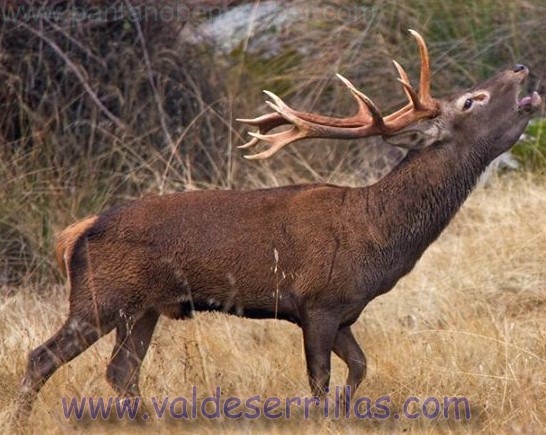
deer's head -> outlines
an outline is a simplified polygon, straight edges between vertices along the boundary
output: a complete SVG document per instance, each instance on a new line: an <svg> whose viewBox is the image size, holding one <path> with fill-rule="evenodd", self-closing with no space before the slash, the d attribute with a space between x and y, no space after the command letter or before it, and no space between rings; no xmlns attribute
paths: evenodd
<svg viewBox="0 0 546 435"><path fill-rule="evenodd" d="M440 100L430 97L430 71L428 51L423 39L417 32L409 30L418 42L421 58L421 76L418 94L411 86L406 72L398 63L394 62L399 74L399 78L408 99L408 104L394 113L384 117L374 103L343 76L337 75L348 88L357 101L359 109L357 114L348 118L329 117L293 110L272 92L264 91L273 101L267 103L276 112L252 119L241 119L240 121L259 128L259 133L249 133L254 139L239 148L249 148L263 141L271 145L266 151L245 157L251 159L262 159L270 157L286 145L305 138L333 138L350 139L381 135L390 144L409 149L420 149L432 146L452 146L463 150L476 145L486 148L487 158L492 159L511 147L519 138L533 113L543 104L539 94L534 92L529 96L518 98L521 86L529 72L526 66L518 65L500 73L478 86L447 99ZM284 125L291 125L290 129L278 133L268 134L271 130Z"/></svg>
<svg viewBox="0 0 546 435"><path fill-rule="evenodd" d="M453 97L442 102L442 111L436 122L442 123L443 134L458 147L470 146L477 143L487 147L492 158L508 150L519 138L523 132L532 113L538 110L542 103L540 96L534 91L530 96L520 97L521 86L529 73L528 68L523 65L515 65L514 67L501 72L490 79L466 92L459 93Z"/></svg>

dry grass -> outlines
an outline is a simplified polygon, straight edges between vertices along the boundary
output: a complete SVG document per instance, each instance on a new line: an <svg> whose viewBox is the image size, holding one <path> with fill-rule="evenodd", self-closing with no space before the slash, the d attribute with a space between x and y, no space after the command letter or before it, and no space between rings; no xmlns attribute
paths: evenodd
<svg viewBox="0 0 546 435"><path fill-rule="evenodd" d="M390 57L400 60L415 79L417 73L416 50L405 29L416 28L427 37L433 61L435 95L444 96L478 82L505 65L523 61L534 71L529 87L543 89L545 77L545 8L542 0L518 0L501 5L497 2L413 0L403 3L386 0L369 9L361 0L320 0L317 7L363 6L358 15L328 15L291 27L283 37L289 43L282 54L269 62L242 49L221 58L172 43L175 29L157 21L128 25L128 16L111 23L70 24L70 11L59 15L59 21L0 22L0 75L6 84L0 91L0 181L0 408L0 432L7 430L28 351L48 338L63 322L67 308L67 290L60 285L52 254L55 232L82 216L145 193L202 188L250 188L314 181L361 185L383 172L384 149L344 144L293 147L274 160L260 164L244 162L233 148L242 141L243 128L232 119L266 110L259 89L270 88L296 107L336 114L348 113L355 102L332 77L342 71L387 110L400 105L403 93L390 91L395 85ZM478 190L439 241L431 247L415 270L390 293L371 303L353 329L368 356L369 374L358 393L373 398L390 395L396 412L408 396L467 396L472 408L471 422L417 420L355 421L320 419L305 421L300 413L291 421L181 421L117 422L64 420L60 397L107 396L113 394L103 377L114 340L110 335L54 375L41 392L31 420L31 432L171 432L188 429L204 432L354 432L364 430L386 432L545 432L546 304L546 178L522 174L500 179L487 189ZM194 384L202 398L220 385L225 396L307 396L308 390L300 330L283 322L253 321L209 313L187 322L161 321L143 368L141 384L145 397L189 396ZM65 11L70 4L141 4L147 0L86 1L50 0L44 3ZM332 385L343 384L346 368L335 356ZM305 56L293 47L314 47Z"/></svg>
<svg viewBox="0 0 546 435"><path fill-rule="evenodd" d="M110 396L112 391L104 379L105 368L113 345L113 336L108 336L77 359L59 370L43 389L36 404L31 421L32 432L52 433L70 430L81 432L142 432L149 430L165 433L188 429L207 433L222 432L286 431L335 433L360 431L399 432L471 432L540 433L546 431L546 325L545 318L546 296L546 179L525 175L502 177L489 188L476 191L449 228L429 250L413 272L390 293L374 300L354 326L355 335L366 351L370 373L358 393L373 398L389 395L397 412L408 396L466 396L470 402L472 415L471 421L408 419L378 421L336 420L315 418L306 422L300 413L292 420L270 421L263 418L256 421L208 421L202 418L192 421L105 422L88 418L81 422L64 420L60 400L64 396ZM195 320L185 322L161 320L143 368L141 386L145 397L191 396L191 385L197 385L200 397L212 394L216 386L222 386L222 396L235 395L245 398L257 394L282 397L308 394L300 330L288 323L272 321L253 321L217 314L200 314ZM35 288L24 288L13 296L2 299L0 309L0 356L2 376L0 382L0 421L7 425L28 351L49 337L63 321L68 305L65 287L56 286L44 295ZM332 385L342 385L346 370L344 365L334 356Z"/></svg>

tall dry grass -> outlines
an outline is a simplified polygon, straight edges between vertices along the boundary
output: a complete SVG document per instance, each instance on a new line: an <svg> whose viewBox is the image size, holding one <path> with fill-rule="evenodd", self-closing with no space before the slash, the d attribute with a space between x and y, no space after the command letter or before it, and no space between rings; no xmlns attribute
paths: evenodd
<svg viewBox="0 0 546 435"><path fill-rule="evenodd" d="M518 175L505 177L475 192L450 227L427 252L414 271L400 282L394 290L372 302L352 329L368 356L369 373L358 393L374 399L387 395L391 397L393 411L399 411L406 397L456 396L468 398L471 408L471 420L437 419L367 421L324 418L304 419L301 413L291 420L272 421L265 418L254 421L207 420L203 418L187 421L169 419L133 422L64 420L60 397L109 396L113 394L103 376L113 344L113 336L107 336L77 359L60 369L41 391L31 421L32 432L51 433L68 431L133 433L151 430L162 433L189 430L207 433L258 432L265 430L275 433L290 431L307 433L378 432L430 432L541 433L545 431L546 303L546 179ZM141 385L144 397L191 397L191 386L197 386L200 398L213 394L216 386L221 386L223 399L231 395L247 398L254 395L287 397L309 396L300 330L283 321L255 321L218 314L199 314L195 319L188 321L161 320L143 367ZM28 351L49 337L64 320L67 307L67 292L63 286L55 286L45 295L35 288L27 288L3 302L0 308L0 358L3 370L0 386L0 421L7 425ZM341 385L346 375L345 365L334 356L332 385Z"/></svg>

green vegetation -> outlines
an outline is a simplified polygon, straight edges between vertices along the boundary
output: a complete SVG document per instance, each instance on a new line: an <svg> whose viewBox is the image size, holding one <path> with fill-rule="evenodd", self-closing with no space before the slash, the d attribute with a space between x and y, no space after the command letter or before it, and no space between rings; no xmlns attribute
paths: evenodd
<svg viewBox="0 0 546 435"><path fill-rule="evenodd" d="M543 173L546 173L546 120L544 119L531 121L527 129L525 138L513 148L513 153L523 165L526 170Z"/></svg>

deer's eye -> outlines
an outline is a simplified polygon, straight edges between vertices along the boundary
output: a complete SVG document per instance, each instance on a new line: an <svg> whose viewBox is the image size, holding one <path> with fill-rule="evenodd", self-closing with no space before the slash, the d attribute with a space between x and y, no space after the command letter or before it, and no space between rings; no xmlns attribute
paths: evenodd
<svg viewBox="0 0 546 435"><path fill-rule="evenodd" d="M471 108L473 104L473 99L471 98L469 98L465 100L462 110L465 111Z"/></svg>

